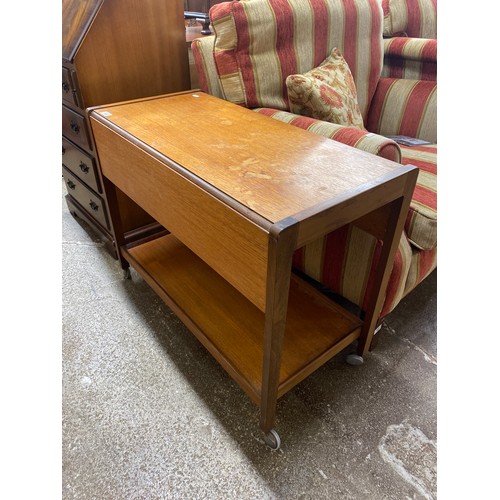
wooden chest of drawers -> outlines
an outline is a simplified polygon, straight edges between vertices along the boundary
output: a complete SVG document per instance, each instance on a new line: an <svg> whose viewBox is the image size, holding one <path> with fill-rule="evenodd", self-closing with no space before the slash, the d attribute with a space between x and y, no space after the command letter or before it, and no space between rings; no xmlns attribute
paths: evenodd
<svg viewBox="0 0 500 500"><path fill-rule="evenodd" d="M72 214L85 220L103 239L112 253L116 256L115 239L98 159L96 155L86 111L88 107L190 89L190 82L183 13L183 2L179 0L143 0L139 2L132 0L91 0L84 2L77 0L63 0L62 25L62 155L63 175L68 192L66 200ZM126 197L118 194L118 202L131 217L124 229L131 239L161 228L148 214Z"/></svg>

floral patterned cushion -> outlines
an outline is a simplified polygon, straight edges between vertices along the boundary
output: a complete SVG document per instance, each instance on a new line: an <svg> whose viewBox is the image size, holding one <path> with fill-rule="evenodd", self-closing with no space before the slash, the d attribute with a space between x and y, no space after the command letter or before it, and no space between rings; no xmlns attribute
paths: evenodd
<svg viewBox="0 0 500 500"><path fill-rule="evenodd" d="M319 66L303 74L293 74L287 77L286 84L288 92L289 106L292 113L346 126L352 126L364 129L363 120L357 98L356 86L349 67L338 48L334 48L330 56L325 59Z"/></svg>
<svg viewBox="0 0 500 500"><path fill-rule="evenodd" d="M286 83L290 108L291 112L300 115L342 125L364 129L363 120L358 103L355 83L348 65L339 50L335 47L329 56L317 67L303 74L291 75L287 77Z"/></svg>

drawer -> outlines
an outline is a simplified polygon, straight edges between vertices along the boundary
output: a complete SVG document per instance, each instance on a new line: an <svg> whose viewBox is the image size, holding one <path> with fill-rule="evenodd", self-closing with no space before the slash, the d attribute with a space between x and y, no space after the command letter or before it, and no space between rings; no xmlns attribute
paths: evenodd
<svg viewBox="0 0 500 500"><path fill-rule="evenodd" d="M63 105L62 108L62 125L63 135L65 136L73 142L85 149L92 149L87 124L84 116L71 110Z"/></svg>
<svg viewBox="0 0 500 500"><path fill-rule="evenodd" d="M87 211L89 215L101 224L105 228L110 229L106 212L105 203L103 199L85 186L80 180L80 179L63 167L62 171L68 193Z"/></svg>
<svg viewBox="0 0 500 500"><path fill-rule="evenodd" d="M96 166L94 159L85 153L72 143L63 137L62 140L62 164L92 189L97 192L102 193Z"/></svg>
<svg viewBox="0 0 500 500"><path fill-rule="evenodd" d="M78 105L76 94L75 86L72 80L70 70L62 66L62 99L68 102L73 104Z"/></svg>

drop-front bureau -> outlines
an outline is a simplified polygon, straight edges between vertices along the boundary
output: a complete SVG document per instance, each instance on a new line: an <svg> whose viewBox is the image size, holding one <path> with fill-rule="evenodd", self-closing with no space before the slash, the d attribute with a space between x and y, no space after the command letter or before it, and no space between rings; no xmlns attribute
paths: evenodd
<svg viewBox="0 0 500 500"><path fill-rule="evenodd" d="M183 2L179 0L117 0L62 0L62 171L68 194L66 200L71 213L86 221L103 239L112 253L116 256L112 224L88 120L85 109L92 106L189 89L190 82L183 13ZM123 228L130 239L156 231L159 226L150 216L127 198L118 193L118 201L122 209L131 215L127 227Z"/></svg>

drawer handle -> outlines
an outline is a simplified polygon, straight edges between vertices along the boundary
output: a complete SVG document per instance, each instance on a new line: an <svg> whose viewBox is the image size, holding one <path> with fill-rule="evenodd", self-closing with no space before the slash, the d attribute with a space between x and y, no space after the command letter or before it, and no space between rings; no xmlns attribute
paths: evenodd
<svg viewBox="0 0 500 500"><path fill-rule="evenodd" d="M80 161L80 165L79 166L82 172L84 173L88 173L89 171L89 167L82 161Z"/></svg>
<svg viewBox="0 0 500 500"><path fill-rule="evenodd" d="M63 81L62 84L62 88L65 93L68 93L70 91L70 87L66 81Z"/></svg>
<svg viewBox="0 0 500 500"><path fill-rule="evenodd" d="M91 210L98 211L99 207L99 205L95 203L95 202L91 200L91 203L90 201L89 206L93 209Z"/></svg>
<svg viewBox="0 0 500 500"><path fill-rule="evenodd" d="M78 134L80 132L80 128L76 121L72 120L70 123L70 126L73 131Z"/></svg>
<svg viewBox="0 0 500 500"><path fill-rule="evenodd" d="M76 186L77 185L70 180L67 181L67 186L72 190L74 190Z"/></svg>

